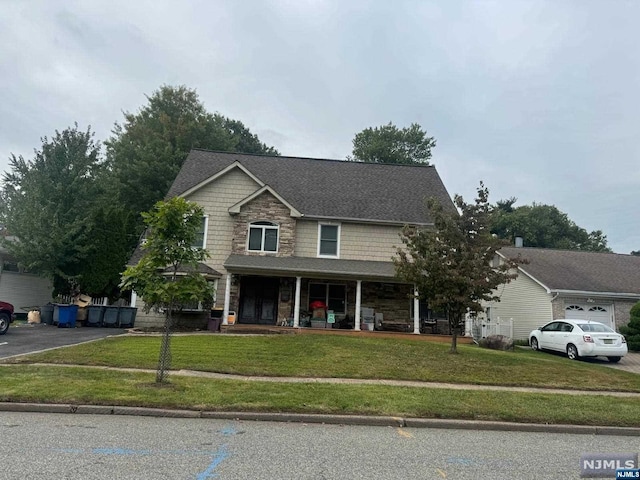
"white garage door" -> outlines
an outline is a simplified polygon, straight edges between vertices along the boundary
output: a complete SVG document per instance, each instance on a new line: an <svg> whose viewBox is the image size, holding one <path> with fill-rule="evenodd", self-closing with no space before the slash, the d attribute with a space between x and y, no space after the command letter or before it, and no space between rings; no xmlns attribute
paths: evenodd
<svg viewBox="0 0 640 480"><path fill-rule="evenodd" d="M612 305L608 304L595 305L593 304L573 304L566 307L565 312L565 318L570 319L580 319L600 322L613 328Z"/></svg>

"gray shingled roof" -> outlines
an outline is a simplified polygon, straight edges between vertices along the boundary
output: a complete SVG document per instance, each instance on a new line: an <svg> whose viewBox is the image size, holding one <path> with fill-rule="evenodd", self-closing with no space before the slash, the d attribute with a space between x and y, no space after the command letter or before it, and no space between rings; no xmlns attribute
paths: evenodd
<svg viewBox="0 0 640 480"><path fill-rule="evenodd" d="M268 273L274 275L303 275L307 278L315 274L321 276L330 276L336 278L354 278L391 281L395 279L395 269L392 262L330 259L305 257L282 257L232 254L228 257L224 264L225 269L238 273Z"/></svg>
<svg viewBox="0 0 640 480"><path fill-rule="evenodd" d="M531 248L504 247L499 252L508 257L516 257L520 255L530 262L520 268L542 283L552 291L563 290L590 292L628 293L640 295L640 256L618 254Z"/></svg>
<svg viewBox="0 0 640 480"><path fill-rule="evenodd" d="M196 264L195 268L189 265L185 266L181 265L178 266L178 273L199 273L209 277L215 277L219 278L223 275L216 270L203 263L200 262ZM164 272L169 273L173 272L171 267L164 268ZM139 257L137 260L139 261Z"/></svg>
<svg viewBox="0 0 640 480"><path fill-rule="evenodd" d="M436 197L446 208L454 210L453 203L434 166L389 165L290 157L279 157L199 150L192 150L168 193L168 197L182 194L237 161L264 183L268 185L306 217L329 217L339 219L357 219L376 220L401 223L415 223L430 224L432 220L425 207L425 198Z"/></svg>

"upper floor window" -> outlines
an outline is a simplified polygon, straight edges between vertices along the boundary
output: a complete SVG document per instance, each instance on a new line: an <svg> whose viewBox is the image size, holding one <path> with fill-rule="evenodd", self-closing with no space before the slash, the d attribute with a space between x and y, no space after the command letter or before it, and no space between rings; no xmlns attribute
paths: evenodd
<svg viewBox="0 0 640 480"><path fill-rule="evenodd" d="M194 241L191 246L197 248L206 248L206 236L208 221L208 217L203 215L200 228L196 234Z"/></svg>
<svg viewBox="0 0 640 480"><path fill-rule="evenodd" d="M339 247L340 231L340 224L318 224L318 256L323 257L339 257L340 245Z"/></svg>
<svg viewBox="0 0 640 480"><path fill-rule="evenodd" d="M279 226L273 223L272 222L255 222L250 224L249 226L248 251L266 252L277 252L278 246L278 242Z"/></svg>

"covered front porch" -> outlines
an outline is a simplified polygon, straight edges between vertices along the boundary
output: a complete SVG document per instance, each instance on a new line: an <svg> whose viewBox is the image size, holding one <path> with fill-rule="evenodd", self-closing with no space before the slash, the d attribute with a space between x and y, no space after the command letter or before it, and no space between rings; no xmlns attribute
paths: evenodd
<svg viewBox="0 0 640 480"><path fill-rule="evenodd" d="M389 262L290 257L231 255L224 264L227 271L224 299L223 325L262 325L266 327L280 327L362 331L395 331L415 334L424 333L449 335L450 331L445 317L429 310L425 304L416 298L414 286L398 282L393 264Z"/></svg>
<svg viewBox="0 0 640 480"><path fill-rule="evenodd" d="M451 335L424 333L418 336L412 332L388 331L370 331L364 330L356 331L352 329L328 329L306 328L297 328L286 326L280 326L237 324L225 325L221 327L221 333L245 334L256 334L267 335L271 334L298 335L331 335L396 339L417 339L428 341L443 343L451 343ZM470 344L474 343L473 337L469 336L459 336L457 340L458 344Z"/></svg>

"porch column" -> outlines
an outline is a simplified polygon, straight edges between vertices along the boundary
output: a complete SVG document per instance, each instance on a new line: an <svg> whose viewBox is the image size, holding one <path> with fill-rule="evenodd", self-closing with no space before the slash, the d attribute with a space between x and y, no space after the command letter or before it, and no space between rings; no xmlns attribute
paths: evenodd
<svg viewBox="0 0 640 480"><path fill-rule="evenodd" d="M138 294L134 291L132 291L131 295L131 299L130 306L132 307L136 307L137 295ZM105 304L107 303L103 301L104 305ZM104 300L107 300L106 296Z"/></svg>
<svg viewBox="0 0 640 480"><path fill-rule="evenodd" d="M355 316L355 321L354 330L359 331L361 330L361 285L362 281L357 279L356 293Z"/></svg>
<svg viewBox="0 0 640 480"><path fill-rule="evenodd" d="M227 272L225 288L225 296L224 301L223 318L222 325L228 325L228 321L230 302L231 278L231 273Z"/></svg>
<svg viewBox="0 0 640 480"><path fill-rule="evenodd" d="M294 302L294 317L293 328L299 328L300 307L300 303L301 281L301 277L297 276L296 279L295 295Z"/></svg>
<svg viewBox="0 0 640 480"><path fill-rule="evenodd" d="M419 302L418 291L417 286L414 285L414 319L413 317L414 325L414 329L413 333L416 334L420 334L420 317L419 306L420 306Z"/></svg>

